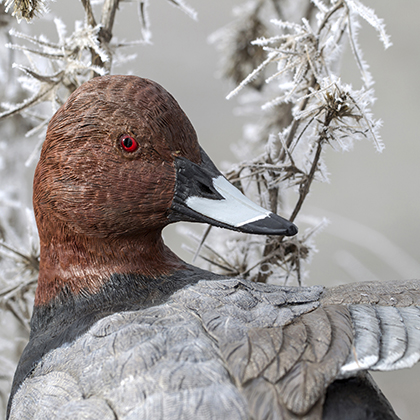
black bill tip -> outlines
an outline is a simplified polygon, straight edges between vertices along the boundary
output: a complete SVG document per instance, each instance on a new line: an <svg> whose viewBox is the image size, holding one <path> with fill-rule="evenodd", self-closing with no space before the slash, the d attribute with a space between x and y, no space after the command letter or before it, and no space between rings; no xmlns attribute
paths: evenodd
<svg viewBox="0 0 420 420"><path fill-rule="evenodd" d="M298 229L296 225L289 221L273 213L269 213L266 217L260 219L252 222L241 225L239 229L244 232L254 234L276 235L289 236L293 236L298 233Z"/></svg>

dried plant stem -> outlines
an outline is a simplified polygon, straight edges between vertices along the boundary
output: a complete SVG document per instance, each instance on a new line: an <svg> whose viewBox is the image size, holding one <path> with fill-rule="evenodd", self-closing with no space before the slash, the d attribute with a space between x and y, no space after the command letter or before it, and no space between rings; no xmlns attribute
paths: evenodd
<svg viewBox="0 0 420 420"><path fill-rule="evenodd" d="M287 149L291 147L292 144L298 129L301 122L299 119L293 119L293 121L291 125L290 130L285 143ZM309 101L309 97L307 97L303 99L301 104L299 108L299 112L301 112L305 110L307 106ZM286 158L286 150L284 147L281 151L280 157L279 161L284 161ZM316 87L316 80L314 76L313 75L310 85L311 89Z"/></svg>
<svg viewBox="0 0 420 420"><path fill-rule="evenodd" d="M263 251L263 256L257 278L257 282L266 282L270 273L269 267L270 259L266 257L272 254L278 245L284 238L280 237L278 243L273 243L270 238L267 237ZM289 104L290 111L291 127L285 143L285 147L280 151L279 162L285 162L287 155L287 150L291 145L294 139L300 123L300 119L294 119L291 115L291 107ZM279 198L279 186L277 185L271 188L268 188L270 211L277 213ZM298 203L295 208L290 219L293 222L297 214L300 210L309 190L312 181L309 183L305 183L308 187L308 191L303 197L302 193L299 197ZM306 109L309 100L308 96L303 99L299 109L300 112ZM314 76L312 76L310 85L313 89L317 84ZM267 159L267 163L272 164L271 159ZM300 285L300 278L298 278L298 282ZM294 214L296 210L298 211Z"/></svg>
<svg viewBox="0 0 420 420"><path fill-rule="evenodd" d="M294 221L299 213L308 194L318 166L321 155L323 143L321 136L317 143L317 148L311 168L310 172L304 182L300 185L299 192L299 197L291 216L289 220ZM283 241L283 236L275 243L267 238L263 251L263 258L257 278L257 282L266 282L270 272L269 268L270 260L265 257L273 253L274 249ZM302 121L296 117L294 120L290 113L292 108L289 104L291 125L289 132L285 142L286 147L281 150L279 157L279 162L284 162L287 157L287 151L291 146L296 136L297 131ZM277 185L272 188L268 187L268 193L270 210L275 213L277 212L279 200L279 186ZM317 33L318 40L322 30L325 28L328 21L337 11L343 7L343 2L340 1L328 12L319 26ZM308 93L312 90L319 90L319 86L315 74L313 74L307 88ZM309 20L314 10L314 5L311 1L305 14L305 18ZM309 101L308 95L302 101L299 107L299 112L304 111L308 105ZM298 281L300 285L300 269L298 271ZM272 160L268 157L267 163L272 164ZM303 78L309 71L309 66L305 72ZM274 5L277 2L273 1ZM283 107L280 109L283 111Z"/></svg>
<svg viewBox="0 0 420 420"><path fill-rule="evenodd" d="M81 0L83 6L85 10L87 21L87 22L90 26L94 27L97 25L93 12L90 0Z"/></svg>
<svg viewBox="0 0 420 420"><path fill-rule="evenodd" d="M311 185L315 177L315 175L319 162L321 156L322 148L324 141L322 137L317 140L317 146L313 162L312 163L310 171L305 181L300 185L299 192L299 198L289 220L293 222L301 209L304 202L310 190Z"/></svg>
<svg viewBox="0 0 420 420"><path fill-rule="evenodd" d="M102 31L101 35L106 42L109 43L112 37L112 32L115 19L116 12L119 4L119 0L105 0L102 10L102 17L101 21L102 25Z"/></svg>
<svg viewBox="0 0 420 420"><path fill-rule="evenodd" d="M102 8L101 25L98 36L99 41L102 49L106 51L108 59L106 61L101 58L97 52L91 49L92 59L92 64L96 66L104 68L108 71L110 71L112 63L112 55L109 46L109 44L112 38L112 31L115 19L116 12L119 4L119 0L105 0L104 4ZM96 20L94 16L90 0L81 0L84 7L87 18L88 24L93 27L97 26ZM93 77L98 75L92 72Z"/></svg>
<svg viewBox="0 0 420 420"><path fill-rule="evenodd" d="M273 244L269 237L268 239L267 237L263 251L263 257L257 279L258 282L266 282L268 275L268 265L270 258L267 257L272 254L277 245ZM289 148L292 143L298 128L300 121L292 117L292 104L285 104L280 107L280 111L287 114L286 122L285 126L292 124L285 145ZM277 213L279 200L279 186L277 185L272 187L268 187L269 208L273 213ZM314 5L310 2L307 10L305 14L305 18L309 19L314 9ZM274 7L280 19L282 19L282 15L281 10L277 1L273 0ZM286 150L284 147L280 152L279 161L284 162L287 155ZM304 98L299 111L303 111L306 107L308 102L308 98ZM312 77L311 86L315 86L316 82L315 77ZM266 163L273 164L273 162L269 156ZM271 176L273 174L269 172Z"/></svg>
<svg viewBox="0 0 420 420"><path fill-rule="evenodd" d="M319 37L323 29L328 21L332 16L336 12L344 6L342 1L336 4L326 15L322 22L321 22L317 32L317 36ZM288 136L286 142L287 149L290 147L296 134L298 128L300 124L300 119L294 119ZM317 82L315 75L312 75L307 91L309 92L312 89L316 88ZM305 110L309 102L309 97L305 97L303 100L299 109L299 113ZM314 7L313 3L309 3L308 10L305 16L306 19L309 20L312 12L314 11ZM284 161L286 154L285 149L282 149L279 161ZM309 69L307 69L305 73L306 74Z"/></svg>
<svg viewBox="0 0 420 420"><path fill-rule="evenodd" d="M112 62L112 54L109 47L109 44L112 38L112 31L115 19L115 15L119 4L119 0L105 0L102 10L101 28L98 37L102 48L107 52L108 60L104 63L97 53L94 58L92 56L92 63L100 67L104 67L110 73Z"/></svg>

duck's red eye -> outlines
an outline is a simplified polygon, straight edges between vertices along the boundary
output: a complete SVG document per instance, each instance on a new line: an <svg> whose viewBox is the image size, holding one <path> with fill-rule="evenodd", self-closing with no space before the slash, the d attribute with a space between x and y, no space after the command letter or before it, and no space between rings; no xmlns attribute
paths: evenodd
<svg viewBox="0 0 420 420"><path fill-rule="evenodd" d="M120 139L120 144L124 151L131 153L135 152L138 148L139 146L136 140L132 137L128 135L122 135Z"/></svg>

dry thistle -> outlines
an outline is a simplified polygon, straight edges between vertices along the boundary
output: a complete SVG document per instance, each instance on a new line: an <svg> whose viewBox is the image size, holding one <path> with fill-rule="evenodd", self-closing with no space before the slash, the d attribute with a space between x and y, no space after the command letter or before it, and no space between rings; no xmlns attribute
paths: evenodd
<svg viewBox="0 0 420 420"><path fill-rule="evenodd" d="M35 17L40 15L46 11L45 1L41 0L7 0L5 3L6 12L8 12L13 5L13 9L12 16L15 16L19 22L24 18L28 23Z"/></svg>

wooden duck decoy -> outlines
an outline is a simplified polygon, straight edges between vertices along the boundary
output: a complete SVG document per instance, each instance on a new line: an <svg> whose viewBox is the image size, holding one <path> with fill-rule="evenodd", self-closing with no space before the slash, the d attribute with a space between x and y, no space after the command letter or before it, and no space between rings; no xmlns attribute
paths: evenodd
<svg viewBox="0 0 420 420"><path fill-rule="evenodd" d="M77 89L51 119L34 178L34 207L41 243L39 280L31 326L31 337L17 368L8 408L8 420L88 419L109 420L154 419L176 420L183 419L397 419L395 412L370 377L367 370L388 370L411 367L420 358L420 281L360 283L336 287L285 287L255 283L239 278L226 278L184 263L162 243L161 231L167 224L179 221L205 222L220 227L257 234L294 235L298 230L292 223L256 205L234 188L221 174L199 146L194 128L173 97L157 83L133 76L105 76L92 79Z"/></svg>

